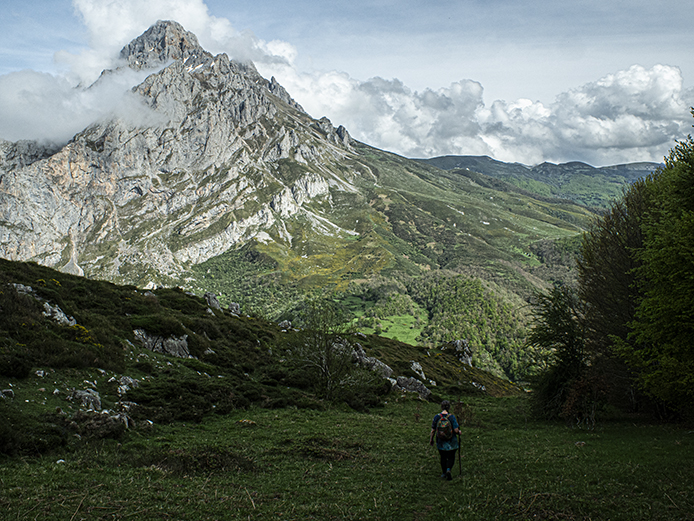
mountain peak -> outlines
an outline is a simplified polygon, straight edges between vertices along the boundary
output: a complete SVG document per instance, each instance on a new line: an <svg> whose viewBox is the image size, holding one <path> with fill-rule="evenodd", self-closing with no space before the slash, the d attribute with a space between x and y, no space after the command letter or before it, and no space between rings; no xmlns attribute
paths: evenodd
<svg viewBox="0 0 694 521"><path fill-rule="evenodd" d="M141 35L133 40L121 50L120 57L126 60L131 68L137 69L156 68L172 60L181 60L192 66L212 60L212 56L201 47L196 36L183 28L180 24L174 21L165 21L159 20Z"/></svg>

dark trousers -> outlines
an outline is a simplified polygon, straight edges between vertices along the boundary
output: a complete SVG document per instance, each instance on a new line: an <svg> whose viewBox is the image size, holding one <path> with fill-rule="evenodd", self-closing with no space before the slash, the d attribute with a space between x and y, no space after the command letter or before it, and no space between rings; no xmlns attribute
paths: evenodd
<svg viewBox="0 0 694 521"><path fill-rule="evenodd" d="M455 464L455 459L456 449L448 451L439 450L442 473L446 473L447 469L453 469Z"/></svg>

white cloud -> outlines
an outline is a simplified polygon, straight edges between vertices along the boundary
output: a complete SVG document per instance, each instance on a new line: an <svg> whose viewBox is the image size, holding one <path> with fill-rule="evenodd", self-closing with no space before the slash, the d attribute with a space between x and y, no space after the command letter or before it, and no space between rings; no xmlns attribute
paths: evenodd
<svg viewBox="0 0 694 521"><path fill-rule="evenodd" d="M295 54L292 46L282 42L263 43L249 33L239 33L233 29L228 20L211 16L203 0L160 0L143 3L138 0L103 1L99 0L73 0L73 5L84 21L89 34L89 48L75 54L64 51L56 52L55 60L68 67L64 75L54 75L26 70L0 76L0 138L12 141L27 139L64 143L91 123L116 115L135 124L158 122L157 117L131 94L130 89L144 80L147 74L126 69L105 76L93 85L103 70L119 67L119 51L130 41L160 19L178 20L188 30L196 34L204 47L212 52L226 52L236 59L255 60L261 63L289 63Z"/></svg>
<svg viewBox="0 0 694 521"><path fill-rule="evenodd" d="M532 164L544 161L581 160L595 164L648 160L660 161L672 144L690 131L689 107L694 104L694 92L685 90L679 68L660 64L649 68L636 65L562 93L550 105L525 99L484 103L482 84L465 78L443 88L414 91L398 79L373 78L361 81L339 71L302 72L297 66L297 48L286 41L262 41L249 32L238 32L227 19L212 16L203 0L72 0L88 31L90 47L78 54L59 52L55 58L70 67L64 78L27 71L0 76L0 136L6 139L33 138L64 140L93 121L111 113L132 86L143 79L130 73L119 74L93 90L76 89L75 84L91 84L103 69L115 67L120 49L159 19L176 20L197 36L202 46L213 53L226 52L232 59L253 60L263 76L274 76L313 117L328 116L335 125L342 124L360 141L410 157L430 157L438 155L489 155L498 159Z"/></svg>
<svg viewBox="0 0 694 521"><path fill-rule="evenodd" d="M107 75L90 88L75 87L66 78L27 70L0 76L0 138L12 141L28 139L57 143L63 143L88 126L105 118L119 117L134 125L156 124L160 122L158 117L151 111L130 91L130 87L144 80L146 73L133 71L129 69Z"/></svg>
<svg viewBox="0 0 694 521"><path fill-rule="evenodd" d="M290 63L297 52L289 43L276 41L267 43L259 40L250 32L240 32L234 29L228 19L212 16L203 0L152 0L145 2L138 0L73 0L73 4L88 30L90 48L78 54L62 52L55 57L60 61L67 64L72 72L78 76L82 82L88 83L96 78L102 70L115 67L121 49L159 20L171 20L179 22L185 29L195 34L203 47L214 54L225 52L233 59L275 63Z"/></svg>
<svg viewBox="0 0 694 521"><path fill-rule="evenodd" d="M478 82L463 80L437 90L412 91L400 81L375 78L365 81L358 81L338 73L303 75L287 67L268 67L307 110L314 116L326 115L336 123L345 125L355 137L372 145L412 157L429 157L439 155L489 155L498 159L532 164L547 160L562 161L581 160L595 164L648 160L660 161L676 140L684 137L691 127L690 106L694 104L694 92L684 90L681 71L675 67L658 64L649 69L636 65L561 94L549 106L522 98L514 102L496 101L487 107L483 101L483 88Z"/></svg>

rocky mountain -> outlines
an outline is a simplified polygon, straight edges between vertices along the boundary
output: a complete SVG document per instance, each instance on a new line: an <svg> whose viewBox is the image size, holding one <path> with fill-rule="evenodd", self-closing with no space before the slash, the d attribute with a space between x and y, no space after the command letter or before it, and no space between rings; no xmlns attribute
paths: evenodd
<svg viewBox="0 0 694 521"><path fill-rule="evenodd" d="M213 289L221 298L241 301L270 279L303 293L314 289L346 291L351 281L366 281L378 276L416 276L440 271L479 277L515 298L543 285L547 276L535 270L547 259L533 248L539 241L570 238L586 227L593 215L585 208L569 201L548 199L484 175L461 170L448 171L376 149L352 139L345 128L308 115L275 80L262 78L253 65L205 52L194 35L175 22L160 21L121 50L122 63L150 74L130 92L141 108L137 115L121 114L94 123L61 146L48 148L34 142L0 143L0 257L11 260L29 260L70 273L143 287L178 286L201 293ZM279 314L287 305L274 285L266 298L273 314ZM104 71L99 82L122 70ZM237 294L241 284L246 294Z"/></svg>
<svg viewBox="0 0 694 521"><path fill-rule="evenodd" d="M252 65L232 61L224 54L214 57L199 47L196 37L174 22L160 22L124 48L121 55L134 68L158 69L133 90L153 125L134 127L121 118L96 123L74 137L69 143L53 154L37 145L3 143L0 162L1 256L10 259L29 259L70 272L139 283L148 268L169 278L181 272L183 264L205 260L263 232L281 234L283 230L276 217L296 214L304 201L329 194L329 189L353 190L348 181L331 173L329 165L343 159L349 150L349 135L343 128L335 129L327 120L313 121L276 81L263 79ZM281 168L281 161L290 158L300 164L311 164L324 175L306 169L295 176Z"/></svg>
<svg viewBox="0 0 694 521"><path fill-rule="evenodd" d="M606 208L612 200L620 196L625 185L650 174L660 166L658 163L643 162L601 167L596 167L580 162L557 164L546 162L533 166L524 165L519 163L505 163L486 156L444 156L421 160L421 162L446 170L465 170L484 174L510 183L518 187L539 195L568 199L583 205L600 208Z"/></svg>

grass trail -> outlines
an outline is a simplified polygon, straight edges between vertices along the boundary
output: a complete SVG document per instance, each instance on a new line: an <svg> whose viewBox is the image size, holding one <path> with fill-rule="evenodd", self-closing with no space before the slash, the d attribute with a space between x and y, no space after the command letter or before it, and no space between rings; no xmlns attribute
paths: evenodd
<svg viewBox="0 0 694 521"><path fill-rule="evenodd" d="M131 432L123 441L101 440L74 451L58 452L36 460L4 460L0 489L0 518L21 520L162 519L198 520L229 519L412 519L566 519L657 520L694 519L694 446L691 432L676 427L646 424L624 419L600 423L594 431L573 429L560 424L534 422L527 418L525 398L496 399L486 398L465 399L470 406L470 419L463 429L462 478L456 465L453 482L440 481L437 451L428 445L429 421L437 411L437 406L404 397L366 415L344 410L319 411L250 409L192 425L156 426L149 431Z"/></svg>

